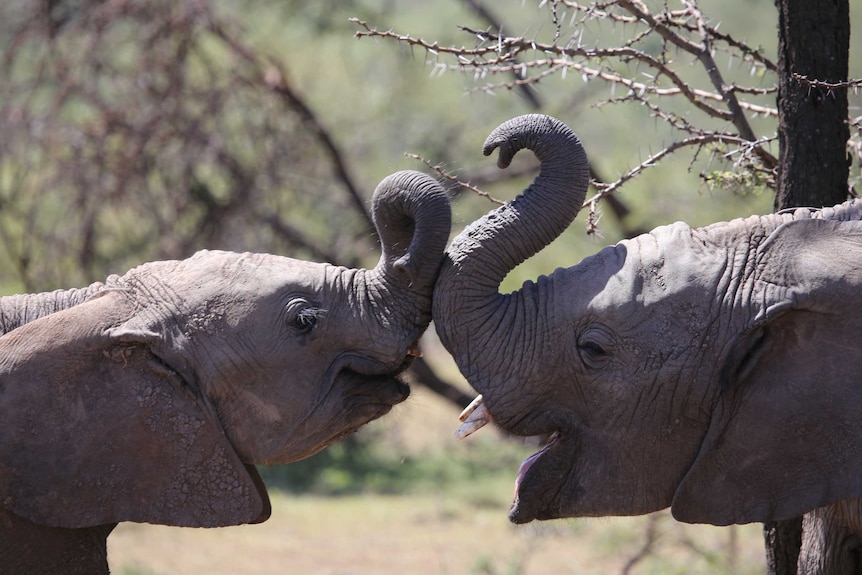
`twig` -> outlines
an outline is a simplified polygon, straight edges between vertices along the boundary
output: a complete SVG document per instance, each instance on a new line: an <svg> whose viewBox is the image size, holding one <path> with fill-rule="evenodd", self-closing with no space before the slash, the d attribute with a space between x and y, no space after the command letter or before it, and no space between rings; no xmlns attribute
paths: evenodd
<svg viewBox="0 0 862 575"><path fill-rule="evenodd" d="M503 206L506 202L495 198L469 183L461 180L456 176L446 171L438 164L433 164L428 160L416 154L409 153L405 153L406 157L420 161L433 170L449 182L457 187L465 189L487 199L493 203Z"/></svg>
<svg viewBox="0 0 862 575"><path fill-rule="evenodd" d="M653 167L663 158L683 148L694 147L700 148L710 143L729 143L741 146L751 146L759 142L752 142L734 135L714 133L704 133L699 135L690 137L673 142L637 165L615 181L609 184L599 184L597 198L600 198L613 192L648 168ZM587 207L591 202L596 201L596 197L584 201L583 207Z"/></svg>
<svg viewBox="0 0 862 575"><path fill-rule="evenodd" d="M640 549L628 560L621 571L621 575L628 575L635 566L638 563L650 555L658 538L658 524L661 517L659 514L654 514L649 517L646 529L644 542Z"/></svg>
<svg viewBox="0 0 862 575"><path fill-rule="evenodd" d="M807 76L796 73L792 73L793 79L803 85L806 85L810 87L825 89L829 91L840 89L851 89L855 90L862 86L862 79L855 79L839 82L829 82L809 79Z"/></svg>
<svg viewBox="0 0 862 575"><path fill-rule="evenodd" d="M478 0L463 0L466 5L475 13L480 17L486 21L491 28L502 31L504 27L500 19L493 14L487 6ZM519 84L520 93L527 101L533 110L538 110L542 108L542 103L537 92L531 86L524 84ZM522 72L520 67L515 67L512 72L516 80L523 80Z"/></svg>
<svg viewBox="0 0 862 575"><path fill-rule="evenodd" d="M371 216L366 207L366 202L350 174L345 158L329 131L322 123L312 109L288 82L285 67L273 57L265 57L265 61L261 63L260 56L241 43L239 39L228 33L224 27L213 21L209 27L215 35L226 43L240 58L253 66L254 74L252 83L267 87L281 98L304 122L316 136L329 156L338 178L343 184L357 211L364 217L368 230L374 231L374 227Z"/></svg>

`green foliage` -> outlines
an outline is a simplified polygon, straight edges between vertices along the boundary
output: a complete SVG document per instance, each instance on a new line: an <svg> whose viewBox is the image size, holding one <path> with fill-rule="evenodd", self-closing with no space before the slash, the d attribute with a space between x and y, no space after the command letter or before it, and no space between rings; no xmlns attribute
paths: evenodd
<svg viewBox="0 0 862 575"><path fill-rule="evenodd" d="M524 447L515 442L475 442L468 448L460 444L451 449L435 449L419 454L406 454L402 450L395 451L372 432L364 431L332 445L313 457L286 465L260 467L259 471L268 486L292 493L310 493L324 495L341 495L363 493L396 494L412 493L438 489L443 485L468 487L503 477L509 481L527 453ZM471 494L475 503L482 504L482 493ZM493 500L492 505L501 503Z"/></svg>
<svg viewBox="0 0 862 575"><path fill-rule="evenodd" d="M765 177L761 172L741 172L719 171L712 171L703 175L703 179L710 191L717 190L722 190L729 191L738 195L744 195L751 194L758 195L767 193L770 189Z"/></svg>

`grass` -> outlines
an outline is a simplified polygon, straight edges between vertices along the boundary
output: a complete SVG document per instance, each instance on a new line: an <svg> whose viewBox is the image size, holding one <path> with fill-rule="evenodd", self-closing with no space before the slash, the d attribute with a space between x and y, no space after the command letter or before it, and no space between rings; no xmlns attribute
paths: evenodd
<svg viewBox="0 0 862 575"><path fill-rule="evenodd" d="M737 550L729 555L730 530L677 524L666 513L651 517L553 521L522 526L513 526L505 519L505 499L501 484L492 486L500 507L484 504L476 505L463 493L440 492L408 495L354 495L343 497L273 495L273 518L261 525L205 530L133 524L122 524L109 539L109 555L114 573L128 575L185 574L370 574L381 575L402 573L517 575L552 573L618 573L643 550L648 525L653 522L655 535L652 552L634 567L631 573L755 573L763 571L759 526L737 528Z"/></svg>
<svg viewBox="0 0 862 575"><path fill-rule="evenodd" d="M323 575L350 574L473 574L502 575L619 573L643 549L650 521L656 524L652 552L634 567L631 573L758 573L763 571L762 548L759 526L737 528L737 549L731 556L728 552L730 530L677 524L665 513L653 517L567 520L514 526L505 519L506 497L502 485L490 485L500 505L474 504L464 493L439 492L408 495L356 495L336 497L273 495L273 518L261 525L205 530L133 524L122 524L109 539L109 556L114 573L129 575L184 574L269 574L282 573Z"/></svg>
<svg viewBox="0 0 862 575"><path fill-rule="evenodd" d="M245 574L376 575L402 574L481 575L595 574L620 573L645 574L743 574L764 572L763 546L760 525L741 526L733 529L683 525L674 521L666 512L646 517L561 520L514 526L506 518L518 462L533 449L505 440L486 430L460 443L451 439L457 419L455 411L432 394L418 390L407 403L373 426L373 431L393 458L403 458L411 485L400 483L385 493L386 473L374 477L375 492L345 491L345 495L294 494L270 488L273 515L266 523L217 529L193 529L126 523L120 525L109 538L109 559L113 573L123 575Z"/></svg>

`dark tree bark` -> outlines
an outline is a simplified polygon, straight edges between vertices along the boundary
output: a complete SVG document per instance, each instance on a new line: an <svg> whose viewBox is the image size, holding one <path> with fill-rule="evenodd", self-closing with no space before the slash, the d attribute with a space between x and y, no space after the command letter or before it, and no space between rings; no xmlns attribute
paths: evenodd
<svg viewBox="0 0 862 575"><path fill-rule="evenodd" d="M802 525L802 517L798 517L787 520L769 522L764 525L764 534L766 554L767 570L768 575L797 575L797 569L798 559L801 547Z"/></svg>
<svg viewBox="0 0 862 575"><path fill-rule="evenodd" d="M834 84L847 81L848 73L850 28L849 13L849 0L776 0L779 19L779 79L778 104L779 168L775 207L781 209L797 206L817 207L828 206L843 202L847 197L849 170L846 145L849 138L847 89L841 88L829 89L810 85L798 77Z"/></svg>
<svg viewBox="0 0 862 575"><path fill-rule="evenodd" d="M779 18L779 84L778 99L779 123L779 163L775 204L776 210L799 206L821 207L841 203L847 198L849 167L846 144L849 138L847 93L845 88L827 88L811 86L799 77L834 84L848 81L850 23L849 16L849 0L775 0ZM768 575L796 575L802 535L802 517L764 524Z"/></svg>

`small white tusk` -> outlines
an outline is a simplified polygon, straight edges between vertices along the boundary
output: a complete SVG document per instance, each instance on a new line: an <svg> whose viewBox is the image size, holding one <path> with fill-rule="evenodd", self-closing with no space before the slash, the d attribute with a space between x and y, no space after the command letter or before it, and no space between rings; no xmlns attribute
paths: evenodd
<svg viewBox="0 0 862 575"><path fill-rule="evenodd" d="M486 425L493 420L493 416L484 403L480 403L466 418L455 433L455 438L460 440L465 438Z"/></svg>
<svg viewBox="0 0 862 575"><path fill-rule="evenodd" d="M475 397L467 407L466 406L459 416L459 421L464 422L479 406L483 404L483 396L480 394Z"/></svg>

